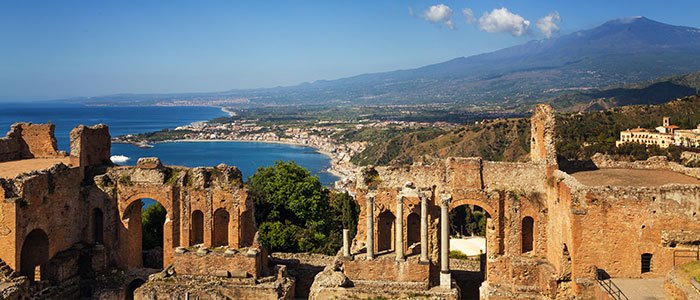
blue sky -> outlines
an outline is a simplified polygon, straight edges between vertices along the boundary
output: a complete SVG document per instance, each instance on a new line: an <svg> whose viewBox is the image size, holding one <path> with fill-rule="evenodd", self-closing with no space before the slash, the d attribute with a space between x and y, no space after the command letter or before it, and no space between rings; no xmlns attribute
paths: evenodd
<svg viewBox="0 0 700 300"><path fill-rule="evenodd" d="M126 93L195 92L290 85L321 79L333 79L367 73L412 68L494 50L547 36L537 25L539 19L549 15L547 30L553 37L598 25L610 19L640 15L669 24L700 27L700 20L695 12L700 11L700 0L653 1L522 1L490 1L486 0L454 1L131 1L0 1L0 101L39 100ZM462 11L470 8L474 18L468 21Z"/></svg>

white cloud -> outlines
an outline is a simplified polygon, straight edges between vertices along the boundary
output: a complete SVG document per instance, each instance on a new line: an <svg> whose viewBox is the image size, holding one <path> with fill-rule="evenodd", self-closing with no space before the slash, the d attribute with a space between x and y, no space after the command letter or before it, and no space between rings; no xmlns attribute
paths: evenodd
<svg viewBox="0 0 700 300"><path fill-rule="evenodd" d="M493 9L490 13L486 12L479 18L479 28L484 31L491 33L507 32L515 36L521 36L528 33L530 21L517 14L511 13L507 8Z"/></svg>
<svg viewBox="0 0 700 300"><path fill-rule="evenodd" d="M552 35L560 30L560 29L557 23L561 21L561 18L558 12L553 12L539 19L536 24L538 28L547 38L551 38Z"/></svg>
<svg viewBox="0 0 700 300"><path fill-rule="evenodd" d="M476 19L472 10L473 9L467 8L466 8L462 10L462 13L465 18L467 23L470 24L474 24L476 21Z"/></svg>
<svg viewBox="0 0 700 300"><path fill-rule="evenodd" d="M452 29L456 29L452 20L453 10L449 6L442 4L437 4L439 5L434 5L425 10L422 15L424 19L433 23L440 24L444 24L447 28Z"/></svg>

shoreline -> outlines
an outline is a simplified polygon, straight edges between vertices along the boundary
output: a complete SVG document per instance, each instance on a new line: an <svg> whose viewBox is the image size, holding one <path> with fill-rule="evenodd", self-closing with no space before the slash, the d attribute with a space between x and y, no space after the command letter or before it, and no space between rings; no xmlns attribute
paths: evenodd
<svg viewBox="0 0 700 300"><path fill-rule="evenodd" d="M278 144L311 148L316 152L329 158L330 162L330 167L325 170L325 171L339 179L334 182L345 181L350 177L334 167L337 162L337 158L332 153L319 148L312 145L294 142L292 141L280 141L258 140L234 139L179 139L177 140L167 140L155 142L147 142L149 145L167 143L188 143L211 142L223 142L246 143L255 143ZM140 147L137 143L129 142L118 142L112 141L112 143L125 144L130 144L136 147Z"/></svg>

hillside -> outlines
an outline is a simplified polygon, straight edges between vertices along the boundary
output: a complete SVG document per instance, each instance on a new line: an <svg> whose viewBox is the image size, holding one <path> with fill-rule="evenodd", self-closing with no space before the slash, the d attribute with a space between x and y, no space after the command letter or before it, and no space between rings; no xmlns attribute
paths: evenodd
<svg viewBox="0 0 700 300"><path fill-rule="evenodd" d="M523 161L528 159L530 131L530 123L528 118L514 118L485 121L478 124L465 126L443 133L433 131L427 135L425 130L397 133L389 137L364 139L372 142L367 149L353 157L353 162L359 165L370 165L410 164L420 159L479 156L487 160L504 161ZM655 128L661 124L662 117L669 116L673 123L683 128L695 128L700 122L700 96L690 96L661 105L640 105L615 108L596 112L571 113L558 113L557 118L557 147L559 155L568 159L587 159L597 152L621 156L633 156L640 159L653 155L671 155L671 153L657 149L641 147L615 148L615 142L619 136L620 131L636 127Z"/></svg>
<svg viewBox="0 0 700 300"><path fill-rule="evenodd" d="M662 104L672 100L696 94L700 88L700 72L692 73L667 77L641 83L629 84L563 95L549 102L559 110L574 111L590 111L601 110L618 106L622 106L642 104Z"/></svg>
<svg viewBox="0 0 700 300"><path fill-rule="evenodd" d="M421 129L414 131L395 135L387 139L366 139L372 141L367 149L352 158L353 163L360 165L378 165L409 164L422 159L454 157L470 157L479 156L489 160L525 161L529 152L529 119L524 118L504 119L485 121L479 124L464 126L449 132L437 132L433 129Z"/></svg>
<svg viewBox="0 0 700 300"><path fill-rule="evenodd" d="M664 116L671 117L671 123L684 128L695 128L700 122L700 96L690 96L660 105L639 105L614 108L603 111L574 114L560 114L557 119L557 146L559 154L568 159L585 159L597 152L615 153L615 142L619 137L619 131L639 127L652 129L660 125Z"/></svg>

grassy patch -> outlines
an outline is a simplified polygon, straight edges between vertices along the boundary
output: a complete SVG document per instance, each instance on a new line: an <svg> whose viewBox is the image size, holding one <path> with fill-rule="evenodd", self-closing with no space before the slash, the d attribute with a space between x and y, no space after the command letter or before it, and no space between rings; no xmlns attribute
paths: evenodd
<svg viewBox="0 0 700 300"><path fill-rule="evenodd" d="M680 269L690 277L695 279L696 281L700 282L700 261L695 261L693 262L687 263L680 266Z"/></svg>
<svg viewBox="0 0 700 300"><path fill-rule="evenodd" d="M455 259L469 259L469 256L458 250L450 250L449 255L450 258Z"/></svg>
<svg viewBox="0 0 700 300"><path fill-rule="evenodd" d="M167 180L167 184L170 185L175 185L177 182L178 177L179 179L179 171L174 169L171 169L169 176Z"/></svg>

